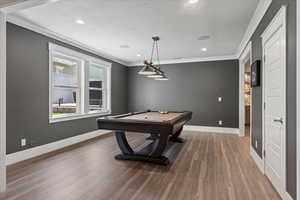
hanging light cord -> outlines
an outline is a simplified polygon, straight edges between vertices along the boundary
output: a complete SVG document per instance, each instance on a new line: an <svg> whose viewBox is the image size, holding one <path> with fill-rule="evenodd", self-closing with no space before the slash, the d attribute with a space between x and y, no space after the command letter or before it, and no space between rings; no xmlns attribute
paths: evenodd
<svg viewBox="0 0 300 200"><path fill-rule="evenodd" d="M150 62L149 62L146 60L145 59L144 64L150 67L156 71L157 72L162 74L166 74L161 70L160 69L160 64L159 51L158 42L160 39L160 38L156 36L156 37L151 38L153 39L153 42L152 49ZM156 50L157 62L157 66L159 67L155 67L153 64L153 59L155 55L153 54L155 54L155 50Z"/></svg>
<svg viewBox="0 0 300 200"><path fill-rule="evenodd" d="M152 50L150 63L152 64L153 62L154 49L155 47L156 41L155 40L153 41Z"/></svg>
<svg viewBox="0 0 300 200"><path fill-rule="evenodd" d="M158 41L156 41L156 45L157 55L158 66L160 66L159 52L158 43Z"/></svg>

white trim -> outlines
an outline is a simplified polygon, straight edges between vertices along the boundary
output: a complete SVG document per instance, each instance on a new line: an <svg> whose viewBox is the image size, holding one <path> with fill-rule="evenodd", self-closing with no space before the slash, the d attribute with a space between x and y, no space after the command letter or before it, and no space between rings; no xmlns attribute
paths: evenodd
<svg viewBox="0 0 300 200"><path fill-rule="evenodd" d="M264 162L262 158L256 153L255 149L251 146L250 147L250 154L252 158L255 162L257 166L262 173L262 174L266 173L264 171Z"/></svg>
<svg viewBox="0 0 300 200"><path fill-rule="evenodd" d="M138 63L126 62L116 57L89 46L67 37L50 30L40 25L36 24L29 20L11 13L8 17L8 21L15 24L25 28L44 35L58 40L60 41L93 53L96 55L106 58L121 64L125 66L139 66L143 63ZM196 62L202 62L224 60L229 60L238 59L257 27L263 16L273 0L260 0L260 1L250 22L246 32L237 51L236 55L219 56L199 58L193 58L173 59L163 60L159 63L164 64L189 63ZM13 12L27 8L36 6L50 2L52 0L28 0L28 2L10 6L7 8L2 8L5 12L9 13Z"/></svg>
<svg viewBox="0 0 300 200"><path fill-rule="evenodd" d="M237 134L237 135L239 134L239 130L238 128L234 128L218 127L201 126L189 125L185 125L183 129L185 131L191 131L208 132L216 133L233 134Z"/></svg>
<svg viewBox="0 0 300 200"><path fill-rule="evenodd" d="M248 57L249 57L250 61L250 65L252 62L252 42L250 41L247 45L243 51L243 52L239 59L239 122L240 136L245 136L245 100L244 96L245 94L244 90L245 84L245 64ZM250 124L252 128L252 118Z"/></svg>
<svg viewBox="0 0 300 200"><path fill-rule="evenodd" d="M281 27L283 28L284 48L286 52L286 6L282 6L269 24L268 26L262 34L261 36L262 40L262 47L263 53L262 57L264 58L265 53L264 51L265 47L264 49L265 44L274 33L275 32ZM275 187L283 199L286 191L286 133L287 135L286 128L286 123L287 125L286 118L286 99L284 98L283 106L284 105L285 105L284 112L284 116L281 117L284 119L284 137L282 142L283 146L282 145L283 152L281 156L282 160L281 159L281 163L283 174L283 183L281 183L283 188L280 187L282 186L275 186ZM265 73L266 75L264 64L265 66L264 59L262 59L262 94L262 145L262 152L266 151L265 150L265 137L266 139L265 132L265 112L264 108L265 96ZM284 53L284 61L285 65L283 71L283 75L285 78L283 89L284 96L286 97L286 53ZM263 159L265 163L265 160L264 156L263 154Z"/></svg>
<svg viewBox="0 0 300 200"><path fill-rule="evenodd" d="M5 165L6 153L6 14L0 11L0 192L2 192L6 190L6 169Z"/></svg>
<svg viewBox="0 0 300 200"><path fill-rule="evenodd" d="M238 58L243 52L243 51L247 45L253 34L257 28L260 22L268 9L272 2L272 0L260 0L258 5L251 19L246 31L240 44L236 54Z"/></svg>
<svg viewBox="0 0 300 200"><path fill-rule="evenodd" d="M109 109L109 114L112 114L112 87L111 89L112 81L112 75L111 77L112 71L112 65L110 65L109 67L108 65L107 76L108 79L107 84L107 102L108 100L106 107L107 105L108 111Z"/></svg>
<svg viewBox="0 0 300 200"><path fill-rule="evenodd" d="M300 134L299 136L300 132L300 0L297 0L296 5L297 3L297 12L296 10L297 16L297 32L296 36L297 40L297 46L296 53L297 51L296 66L296 79L297 83L296 88L297 86L296 94L297 92L296 111L297 109L296 118L296 123L297 125L296 130L297 150L296 154L297 158L297 183L297 199L300 200Z"/></svg>
<svg viewBox="0 0 300 200"><path fill-rule="evenodd" d="M125 66L139 66L143 63L138 63L126 62L116 57L89 46L80 42L67 37L50 30L40 25L36 24L29 20L17 15L12 14L7 17L9 22L13 23L22 27L44 35L79 48L83 50L87 51L104 58L109 59L113 61L121 64ZM163 60L159 63L164 64L188 63L197 62L202 62L224 60L229 60L238 59L243 51L262 18L273 0L260 0L258 5L250 22L238 49L235 55L220 56L199 58L193 58L173 59ZM44 4L52 1L50 0L26 0L28 1L0 9L8 13L12 13L20 10L29 8Z"/></svg>
<svg viewBox="0 0 300 200"><path fill-rule="evenodd" d="M174 59L162 60L161 59L160 64L169 64L186 63L203 62L213 61L230 60L235 60L239 58L235 56L237 55L230 55L228 56L218 56L212 57L194 58L190 58ZM141 66L144 64L141 62L137 62L139 63L127 63L128 68L129 67L137 66ZM154 64L157 64L155 61Z"/></svg>
<svg viewBox="0 0 300 200"><path fill-rule="evenodd" d="M55 123L67 121L70 121L75 120L88 118L95 117L99 117L109 115L113 114L112 113L110 110L109 112L93 113L80 114L76 114L63 117L51 118L50 117L49 122L50 124Z"/></svg>
<svg viewBox="0 0 300 200"><path fill-rule="evenodd" d="M10 14L7 18L8 22L15 24L22 27L30 30L44 35L60 41L81 49L92 53L99 56L113 61L121 64L128 67L133 66L140 66L144 64L140 62L136 63L122 61L122 60L118 58L108 54L89 46L72 39L57 33L46 28L40 25L34 23L26 19L21 16ZM160 61L160 64L171 64L182 63L205 62L211 61L228 60L235 60L239 58L235 55L229 55L225 56L216 56L212 57L194 58L173 59L163 60Z"/></svg>
<svg viewBox="0 0 300 200"><path fill-rule="evenodd" d="M96 57L90 56L88 55L66 47L52 43L50 42L48 45L49 51L57 51L64 54L65 56L65 54L71 57L75 57L76 60L78 56L80 59L88 60L92 62L100 65L104 65L108 67L112 65L112 63L110 62L105 61L99 58L94 58Z"/></svg>
<svg viewBox="0 0 300 200"><path fill-rule="evenodd" d="M48 3L52 2L50 1L52 0L16 0L15 2L6 4L2 6L1 5L1 10L7 14L20 11L23 10L34 7Z"/></svg>
<svg viewBox="0 0 300 200"><path fill-rule="evenodd" d="M51 43L48 44L49 48L49 123L55 123L65 121L87 118L92 117L98 117L111 114L111 70L112 64L103 60L78 52L62 46ZM80 69L79 67L78 72L79 78L78 76L79 83L78 87L80 91L80 99L78 99L78 102L80 109L79 113L72 114L63 116L53 116L52 111L52 98L53 94L52 75L52 59L53 55L58 55L64 57L69 58L81 64ZM89 68L90 64L93 64L101 66L101 68L105 69L106 73L104 84L106 95L104 100L105 110L96 112L89 112L88 107L89 98L88 87L89 82L88 78Z"/></svg>
<svg viewBox="0 0 300 200"><path fill-rule="evenodd" d="M264 169L264 161L262 159L256 152L252 146L250 146L250 155L254 161L258 168L262 173L263 174L265 174ZM285 192L283 198L285 200L293 200L293 199L289 194L288 192Z"/></svg>
<svg viewBox="0 0 300 200"><path fill-rule="evenodd" d="M67 147L87 140L112 133L112 131L106 130L97 130L92 132L91 132L72 137L47 144L39 146L25 150L10 154L7 155L6 164L7 165L15 164L16 163L36 157L47 153Z"/></svg>
<svg viewBox="0 0 300 200"><path fill-rule="evenodd" d="M285 192L284 195L283 199L286 200L293 200L293 199L288 192Z"/></svg>
<svg viewBox="0 0 300 200"><path fill-rule="evenodd" d="M105 59L108 59L126 66L129 64L111 55L105 53L100 50L94 48L77 41L70 38L57 33L34 23L28 20L16 15L7 15L7 21L9 22L30 30L35 32L57 40L70 45L78 48L85 51L92 53Z"/></svg>
<svg viewBox="0 0 300 200"><path fill-rule="evenodd" d="M268 26L261 35L263 42L267 41L269 37L271 37L272 34L282 26L283 26L284 30L284 34L286 30L285 24L286 26L286 6L282 6L272 20L269 24Z"/></svg>

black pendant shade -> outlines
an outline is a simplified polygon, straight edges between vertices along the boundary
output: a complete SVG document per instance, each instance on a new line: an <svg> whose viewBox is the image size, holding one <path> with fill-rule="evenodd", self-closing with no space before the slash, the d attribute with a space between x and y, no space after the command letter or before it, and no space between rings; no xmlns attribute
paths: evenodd
<svg viewBox="0 0 300 200"><path fill-rule="evenodd" d="M167 76L166 76L165 72L162 71L159 66L160 64L158 48L158 41L161 39L157 36L153 37L152 36L153 41L153 45L152 50L150 62L146 60L144 62L144 66L138 73L138 74L147 76L149 78L153 78L156 80L168 80ZM153 63L153 58L155 50L156 48L157 66L154 66Z"/></svg>

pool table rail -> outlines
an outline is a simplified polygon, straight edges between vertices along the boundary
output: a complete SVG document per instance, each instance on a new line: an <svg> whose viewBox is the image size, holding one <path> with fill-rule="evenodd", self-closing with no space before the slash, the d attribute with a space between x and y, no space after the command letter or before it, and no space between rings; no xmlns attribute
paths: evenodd
<svg viewBox="0 0 300 200"><path fill-rule="evenodd" d="M97 119L99 129L103 129L121 131L140 132L144 133L163 134L168 134L172 135L173 134L181 128L185 123L191 119L192 115L192 113L188 111L178 112L175 112L177 113L182 113L182 114L170 120L160 121L156 121L137 119L139 120L133 119L123 119L124 117L128 117L128 116L141 114L149 112L158 112L156 111L146 111L142 112L137 112L120 115L114 116L102 117ZM169 113L175 113L174 111Z"/></svg>

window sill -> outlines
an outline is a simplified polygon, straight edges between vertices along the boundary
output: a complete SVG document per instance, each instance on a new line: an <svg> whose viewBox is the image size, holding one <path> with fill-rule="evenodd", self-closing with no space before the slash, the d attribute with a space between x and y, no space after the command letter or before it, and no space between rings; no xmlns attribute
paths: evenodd
<svg viewBox="0 0 300 200"><path fill-rule="evenodd" d="M111 115L112 114L111 111L106 111L108 112L97 112L85 114L79 114L68 116L58 117L50 118L49 121L50 124L55 123L67 121L69 121L81 119L94 117L98 117L107 115Z"/></svg>

